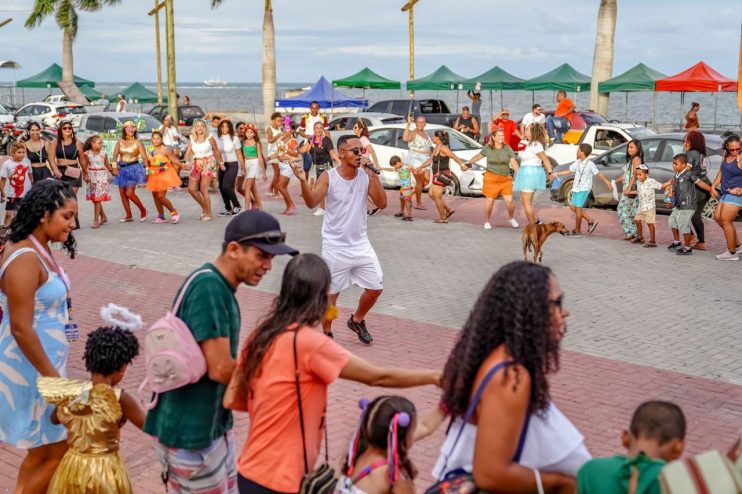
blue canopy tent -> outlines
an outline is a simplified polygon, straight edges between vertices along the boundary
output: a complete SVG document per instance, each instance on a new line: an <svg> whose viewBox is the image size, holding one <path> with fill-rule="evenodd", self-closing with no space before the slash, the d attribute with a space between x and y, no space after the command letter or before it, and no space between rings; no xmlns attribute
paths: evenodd
<svg viewBox="0 0 742 494"><path fill-rule="evenodd" d="M331 108L335 107L352 108L364 108L368 106L368 99L362 99L350 98L332 87L331 83L322 76L310 89L297 96L290 98L276 99L274 103L274 107L291 108L309 108L311 101L317 101L321 108Z"/></svg>

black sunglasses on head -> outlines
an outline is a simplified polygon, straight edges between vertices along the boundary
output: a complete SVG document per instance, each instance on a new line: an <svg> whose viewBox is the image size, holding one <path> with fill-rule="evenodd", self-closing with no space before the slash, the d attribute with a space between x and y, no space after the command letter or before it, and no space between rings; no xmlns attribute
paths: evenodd
<svg viewBox="0 0 742 494"><path fill-rule="evenodd" d="M284 243L286 239L286 233L278 230L275 230L247 236L236 240L235 241L239 244L252 242L259 241L263 242L267 244L277 244Z"/></svg>

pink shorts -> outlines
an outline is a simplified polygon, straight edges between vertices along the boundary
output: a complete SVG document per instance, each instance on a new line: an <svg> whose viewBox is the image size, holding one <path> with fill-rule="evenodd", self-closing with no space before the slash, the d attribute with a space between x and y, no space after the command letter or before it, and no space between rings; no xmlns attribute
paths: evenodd
<svg viewBox="0 0 742 494"><path fill-rule="evenodd" d="M202 177L207 178L215 177L217 173L217 167L215 159L212 157L207 157L205 158L195 158L193 161L193 166L190 174L190 178L196 180L200 180Z"/></svg>

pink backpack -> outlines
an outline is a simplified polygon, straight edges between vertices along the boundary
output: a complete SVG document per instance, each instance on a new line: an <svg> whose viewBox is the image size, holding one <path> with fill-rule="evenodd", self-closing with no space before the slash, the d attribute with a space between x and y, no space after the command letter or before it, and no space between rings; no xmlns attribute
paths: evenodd
<svg viewBox="0 0 742 494"><path fill-rule="evenodd" d="M199 345L187 325L176 315L186 291L194 278L200 274L212 272L206 268L193 273L183 286L171 310L162 318L158 320L144 332L143 343L146 373L146 377L138 389L140 394L148 383L155 396L147 406L148 410L154 408L157 402L159 394L197 382L206 374L207 370L206 360Z"/></svg>

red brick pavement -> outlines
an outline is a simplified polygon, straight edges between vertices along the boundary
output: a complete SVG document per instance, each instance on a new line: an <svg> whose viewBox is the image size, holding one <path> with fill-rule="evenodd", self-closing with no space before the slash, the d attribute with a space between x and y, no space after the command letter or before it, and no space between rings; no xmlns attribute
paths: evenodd
<svg viewBox="0 0 742 494"><path fill-rule="evenodd" d="M742 427L742 387L592 356L566 351L562 353L562 369L552 380L553 399L584 434L591 452L596 455L610 454L619 450L619 432L627 426L633 409L644 399L657 398L675 401L682 406L688 418L689 430L687 449L691 453L729 445ZM152 322L166 311L181 280L179 276L112 263L92 258L81 257L73 261L66 261L72 277L76 316L83 330L83 338L72 346L68 367L70 377L86 377L81 360L85 333L99 325L99 307L111 301L127 306L141 313L146 322ZM372 314L367 320L376 340L372 347L362 347L351 333L341 328L346 313L340 315L336 336L338 342L375 364L422 368L441 368L456 335L455 330L394 317ZM329 408L330 450L334 463L338 462L359 416L357 402L360 397L372 397L385 391L340 380L331 387ZM162 493L163 489L159 479L159 467L154 457L149 437L128 424L123 431L122 451L137 493ZM246 335L258 319L267 310L274 295L254 289L241 289L238 294ZM413 456L421 474L418 486L430 483L430 471L442 439L443 430L416 447ZM7 493L12 489L23 452L0 445L0 489ZM440 392L432 387L403 391L423 413L435 405ZM128 372L122 386L133 393L144 377L140 359ZM244 441L247 422L245 414L238 414L235 429L239 445Z"/></svg>

